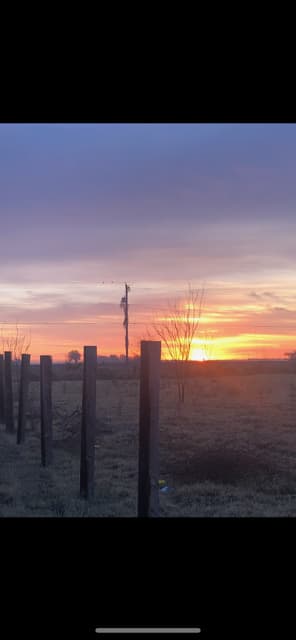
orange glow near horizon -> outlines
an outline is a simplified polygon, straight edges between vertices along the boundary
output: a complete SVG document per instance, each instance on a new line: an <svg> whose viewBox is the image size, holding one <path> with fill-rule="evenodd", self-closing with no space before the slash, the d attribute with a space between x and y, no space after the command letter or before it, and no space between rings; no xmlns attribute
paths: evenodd
<svg viewBox="0 0 296 640"><path fill-rule="evenodd" d="M31 337L30 352L32 363L38 363L41 355L51 355L54 362L66 362L70 350L78 350L82 357L84 345L96 345L98 356L125 355L124 303L128 304L129 357L139 356L141 340L159 340L159 327L174 329L174 344L180 344L180 335L186 333L183 357L198 361L212 360L285 358L285 354L296 350L295 191L296 124L265 123L143 123L0 123L0 217L1 221L0 334L0 352L12 349L16 326ZM162 342L162 359L178 356Z"/></svg>
<svg viewBox="0 0 296 640"><path fill-rule="evenodd" d="M295 350L295 341L291 336L263 335L242 335L216 338L208 348L194 344L191 350L190 359L198 361L212 360L247 359L251 357L260 358L282 358L286 352ZM39 362L39 356L49 354L55 361L64 362L67 358L68 352L73 349L78 349L83 355L83 346L88 345L97 345L98 355L107 356L113 354L119 356L124 353L124 340L122 336L116 336L116 339L106 338L103 342L104 331L96 334L84 332L84 341L81 337L51 336L47 335L33 336L30 350L32 362ZM129 348L130 357L139 354L139 348ZM162 359L170 359L163 344L162 346ZM139 340L147 338L139 336Z"/></svg>
<svg viewBox="0 0 296 640"><path fill-rule="evenodd" d="M22 334L32 333L30 350L32 362L39 362L40 355L52 355L54 361L66 361L69 350L78 349L82 355L84 345L97 345L98 355L122 355L125 349L123 319L118 304L122 292L119 286L119 294L109 290L98 300L97 284L86 287L75 285L67 291L66 285L61 285L61 292L56 285L45 290L43 303L39 303L39 298L42 294L41 289L23 292L20 288L3 289L2 297L7 309L0 327L0 351L4 351L2 338L14 336L16 324ZM294 287L285 288L276 283L250 286L232 285L227 288L213 283L202 310L197 333L193 339L190 360L208 360L262 358L283 358L287 352L295 351L296 346L296 315ZM154 290L150 300L139 287L140 294L135 288L131 290L130 301L129 353L131 357L140 353L140 340L153 338L153 323L168 321L166 299L173 299L173 289L163 287L157 290L157 283L149 283L147 290ZM164 343L162 345L162 359L168 358ZM186 318L181 315L180 322ZM250 296L256 300L250 302ZM55 299L53 291L57 291Z"/></svg>
<svg viewBox="0 0 296 640"><path fill-rule="evenodd" d="M71 324L62 327L58 330L54 327L31 327L31 345L29 351L31 355L32 362L39 362L39 356L47 354L52 355L54 361L65 361L70 350L77 349L83 354L84 345L97 345L98 354L107 356L111 354L120 355L124 353L124 333L119 320L117 328L101 322L100 325L87 326ZM293 335L284 335L276 333L248 333L239 332L239 324L236 329L236 335L220 335L212 329L213 335L211 339L202 338L194 338L189 359L200 361L208 360L260 358L282 358L286 352L295 350L296 341ZM139 353L139 346L141 339L146 339L145 333L141 334L139 330L134 337L130 331L130 347L129 352L131 357ZM162 345L162 359L169 358L164 345ZM0 351L4 351L2 344Z"/></svg>

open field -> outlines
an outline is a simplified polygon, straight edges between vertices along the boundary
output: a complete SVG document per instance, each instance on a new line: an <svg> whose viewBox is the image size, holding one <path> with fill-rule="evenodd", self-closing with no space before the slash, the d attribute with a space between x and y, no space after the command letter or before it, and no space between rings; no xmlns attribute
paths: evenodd
<svg viewBox="0 0 296 640"><path fill-rule="evenodd" d="M162 377L160 397L160 436L161 478L168 487L167 493L160 492L161 516L296 516L296 373L282 373L253 373L249 375L200 375L187 380L187 397L184 406L178 403L174 380ZM32 418L28 420L25 445L15 445L15 435L7 434L2 424L0 434L0 516L136 516L139 381L135 379L117 379L97 380L96 497L91 504L79 498L81 380L55 381L53 385L54 429L54 462L52 468L40 468L39 384L35 381L31 382L30 391Z"/></svg>

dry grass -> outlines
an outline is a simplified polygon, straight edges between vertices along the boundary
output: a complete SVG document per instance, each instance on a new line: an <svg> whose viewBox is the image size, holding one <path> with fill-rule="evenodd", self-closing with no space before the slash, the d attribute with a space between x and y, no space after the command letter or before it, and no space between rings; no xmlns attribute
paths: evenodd
<svg viewBox="0 0 296 640"><path fill-rule="evenodd" d="M256 374L245 376L197 377L187 381L187 399L184 407L177 402L174 380L161 379L160 411L161 453L161 477L169 487L168 493L160 493L162 516L296 516L296 380L294 374ZM90 504L79 498L79 476L81 381L58 381L53 384L54 422L54 464L49 470L40 467L39 414L39 386L37 382L31 383L32 420L28 421L26 443L17 447L14 435L6 434L2 424L0 436L0 516L136 516L136 506L138 437L138 380L98 380L97 388L96 497Z"/></svg>

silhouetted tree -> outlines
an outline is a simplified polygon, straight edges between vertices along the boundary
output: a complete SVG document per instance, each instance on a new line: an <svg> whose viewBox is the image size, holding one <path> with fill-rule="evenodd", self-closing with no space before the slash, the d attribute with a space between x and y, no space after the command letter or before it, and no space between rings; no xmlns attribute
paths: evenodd
<svg viewBox="0 0 296 640"><path fill-rule="evenodd" d="M12 354L12 360L15 365L13 369L16 383L19 384L20 374L20 366L21 358L22 354L28 353L31 343L31 332L26 333L22 331L19 327L17 322L13 330L8 330L2 326L1 329L1 337L3 353L6 351L10 351Z"/></svg>
<svg viewBox="0 0 296 640"><path fill-rule="evenodd" d="M71 350L68 354L68 362L70 363L74 362L74 364L77 364L81 359L81 355L79 351L77 350Z"/></svg>
<svg viewBox="0 0 296 640"><path fill-rule="evenodd" d="M17 322L13 331L4 330L3 325L1 328L1 335L2 347L3 351L12 351L12 359L16 362L20 362L22 353L28 353L31 343L31 333L25 333L20 330Z"/></svg>
<svg viewBox="0 0 296 640"><path fill-rule="evenodd" d="M184 403L185 397L185 373L186 363L189 359L193 341L198 331L204 297L204 289L200 290L192 289L189 284L188 291L182 303L178 302L168 304L168 308L166 312L162 314L162 317L153 322L152 327L157 336L160 338L170 359L175 362L177 383L178 385L178 396L180 401Z"/></svg>

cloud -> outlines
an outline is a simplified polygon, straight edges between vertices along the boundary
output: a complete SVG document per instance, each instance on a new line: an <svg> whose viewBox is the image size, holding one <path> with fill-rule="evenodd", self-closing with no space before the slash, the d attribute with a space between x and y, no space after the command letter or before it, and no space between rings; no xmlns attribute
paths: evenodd
<svg viewBox="0 0 296 640"><path fill-rule="evenodd" d="M106 321L106 335L111 335L111 318L117 318L122 332L119 302L122 292L120 287L97 286L100 281L132 282L133 312L143 319L146 304L154 307L181 294L189 281L200 287L205 280L209 290L206 305L215 313L218 329L228 335L242 322L247 327L259 322L273 325L270 331L291 330L295 301L296 182L294 178L296 125L0 125L0 212L1 244L0 263L1 275L0 294L2 319L59 322Z"/></svg>
<svg viewBox="0 0 296 640"><path fill-rule="evenodd" d="M277 306L279 307L274 307L273 306L272 311L283 313L281 312L287 313L291 313L291 310L286 308L287 307L283 307Z"/></svg>
<svg viewBox="0 0 296 640"><path fill-rule="evenodd" d="M266 298L275 299L278 297L274 292L264 291L261 293L255 292L257 291L253 291L248 294L251 298L252 297L263 300Z"/></svg>

